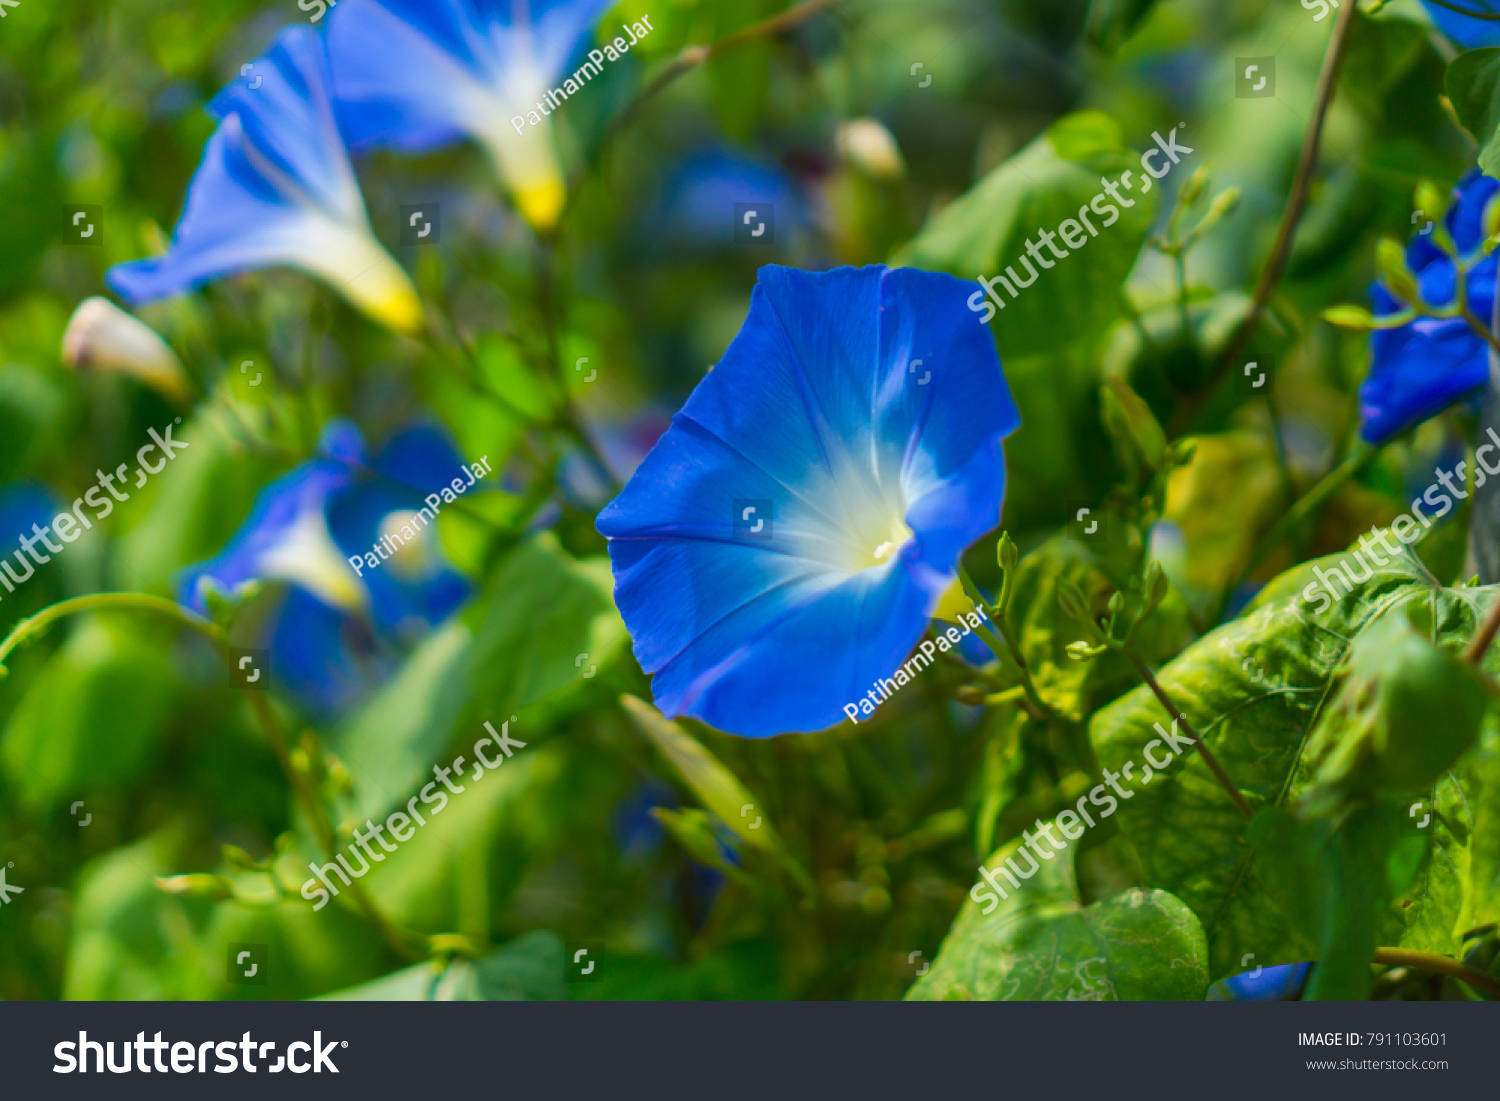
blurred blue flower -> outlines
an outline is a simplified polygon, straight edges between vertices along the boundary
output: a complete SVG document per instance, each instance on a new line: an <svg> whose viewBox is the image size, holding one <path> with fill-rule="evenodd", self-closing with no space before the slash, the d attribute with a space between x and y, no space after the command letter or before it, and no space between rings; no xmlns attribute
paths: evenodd
<svg viewBox="0 0 1500 1101"><path fill-rule="evenodd" d="M1361 434L1367 442L1378 445L1479 390L1488 381L1488 344L1461 318L1420 317L1405 326L1371 333L1372 368L1360 390ZM1461 256L1472 257L1482 248L1484 211L1500 188L1500 183L1474 170L1460 184L1444 222ZM1407 248L1407 262L1417 278L1424 301L1435 307L1450 304L1455 296L1457 274L1454 262L1433 243L1430 234L1416 236ZM1468 273L1466 285L1471 310L1487 323L1494 308L1497 255L1482 258ZM1404 306L1377 282L1370 290L1376 316L1399 313Z"/></svg>
<svg viewBox="0 0 1500 1101"><path fill-rule="evenodd" d="M382 144L417 153L470 137L484 148L523 216L539 230L554 226L564 204L565 187L549 119L557 104L600 75L593 61L569 75L568 69L587 43L596 22L613 0L343 0L329 20L329 48L341 120L355 148Z"/></svg>
<svg viewBox="0 0 1500 1101"><path fill-rule="evenodd" d="M325 280L367 314L397 330L411 332L422 327L422 307L408 275L375 238L330 99L327 60L322 38L308 27L284 29L267 52L210 102L206 111L221 123L205 148L169 252L164 256L117 265L108 272L106 282L133 305L178 293L228 273L276 266L291 266Z"/></svg>
<svg viewBox="0 0 1500 1101"><path fill-rule="evenodd" d="M1443 4L1431 0L1423 0L1424 6L1438 27L1454 42L1467 48L1500 45L1500 4L1493 0L1444 0ZM1466 15L1461 12L1471 12L1476 14Z"/></svg>
<svg viewBox="0 0 1500 1101"><path fill-rule="evenodd" d="M1251 971L1216 982L1209 989L1205 1000L1216 1001L1299 1001L1309 979L1313 964L1309 962L1255 968Z"/></svg>
<svg viewBox="0 0 1500 1101"><path fill-rule="evenodd" d="M724 248L734 243L734 210L737 203L768 203L774 210L776 231L785 241L809 229L810 219L807 205L790 176L776 165L755 160L735 152L718 148L702 150L687 157L674 170L666 184L652 222L659 228L648 236L679 247Z"/></svg>
<svg viewBox="0 0 1500 1101"><path fill-rule="evenodd" d="M965 304L973 287L949 276L880 266L812 273L772 266L762 268L745 323L718 365L702 381L621 494L600 513L596 526L609 540L617 602L660 708L669 716L690 714L727 731L752 736L821 729L841 720L844 703L862 698L877 677L889 677L920 639L964 549L998 522L1005 476L1000 440L1020 424L990 335Z"/></svg>
<svg viewBox="0 0 1500 1101"><path fill-rule="evenodd" d="M425 494L439 491L464 472L462 462L444 434L434 426L419 425L395 435L371 461L356 426L338 419L325 427L318 454L264 488L247 518L218 557L185 569L179 583L179 602L206 615L205 586L212 585L229 592L251 579L287 585L280 607L265 631L273 676L313 713L326 713L349 706L386 671L400 651L453 613L469 596L470 583L447 562L432 526L411 521ZM397 548L378 568L353 569L350 558L367 552L403 523L418 531L418 538Z"/></svg>

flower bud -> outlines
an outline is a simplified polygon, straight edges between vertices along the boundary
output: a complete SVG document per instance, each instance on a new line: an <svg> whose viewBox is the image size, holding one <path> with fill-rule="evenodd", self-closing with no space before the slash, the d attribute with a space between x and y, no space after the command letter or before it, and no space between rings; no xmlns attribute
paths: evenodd
<svg viewBox="0 0 1500 1101"><path fill-rule="evenodd" d="M188 401L188 381L180 361L162 338L142 322L104 298L95 296L84 300L75 310L64 333L61 356L66 365L80 370L98 369L119 371L156 390L173 403L183 405Z"/></svg>
<svg viewBox="0 0 1500 1101"><path fill-rule="evenodd" d="M1390 238L1381 238L1376 247L1376 262L1378 273L1392 294L1399 300L1406 303L1415 303L1421 300L1416 279L1407 264L1404 246Z"/></svg>
<svg viewBox="0 0 1500 1101"><path fill-rule="evenodd" d="M877 179L896 180L905 174L906 167L895 138L885 126L875 119L866 117L840 123L836 136L836 145L842 157Z"/></svg>
<svg viewBox="0 0 1500 1101"><path fill-rule="evenodd" d="M1337 327L1358 331L1369 331L1375 328L1375 320L1372 314L1364 308L1352 305L1341 305L1324 310L1321 315L1324 320Z"/></svg>

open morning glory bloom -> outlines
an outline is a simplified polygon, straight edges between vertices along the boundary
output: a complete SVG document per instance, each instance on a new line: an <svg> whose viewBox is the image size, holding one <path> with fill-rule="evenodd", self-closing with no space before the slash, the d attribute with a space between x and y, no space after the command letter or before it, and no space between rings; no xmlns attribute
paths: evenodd
<svg viewBox="0 0 1500 1101"><path fill-rule="evenodd" d="M279 266L294 267L324 280L369 315L399 331L416 331L422 324L422 307L408 275L375 238L334 112L325 49L321 35L306 26L282 30L268 52L208 104L208 113L220 121L193 179L171 249L164 256L118 265L109 271L106 282L133 305L174 294L234 272Z"/></svg>
<svg viewBox="0 0 1500 1101"><path fill-rule="evenodd" d="M486 151L522 215L539 230L554 226L564 204L565 188L549 115L600 74L599 65L586 59L584 68L570 72L600 16L615 0L345 0L331 14L328 31L330 54L341 119L354 146L388 145L407 152L422 152L469 136Z"/></svg>
<svg viewBox="0 0 1500 1101"><path fill-rule="evenodd" d="M326 713L347 707L393 665L400 648L414 642L458 608L469 595L470 583L447 562L432 526L413 519L426 494L438 492L466 471L446 437L436 428L421 424L395 435L372 460L367 458L365 441L356 426L340 419L325 427L318 454L262 489L248 518L219 555L184 571L179 583L179 601L206 615L205 587L212 584L229 591L250 580L284 583L286 591L259 644L271 650L271 674L312 712ZM350 561L378 545L382 548L378 567L354 569ZM402 539L403 525L417 537Z"/></svg>
<svg viewBox="0 0 1500 1101"><path fill-rule="evenodd" d="M1493 0L1445 0L1445 5L1428 0L1423 0L1425 8L1439 29L1457 44L1469 48L1500 45L1500 4ZM1455 9L1476 13L1472 15L1463 14Z"/></svg>
<svg viewBox="0 0 1500 1101"><path fill-rule="evenodd" d="M1020 424L992 339L965 304L974 286L946 275L877 266L812 273L772 266L761 269L745 325L618 497L599 514L597 529L608 538L618 605L660 708L669 716L689 714L727 731L753 737L826 728L845 717L845 704L863 698L877 678L891 678L927 629L929 615L953 580L962 550L997 525L1005 480L1001 440Z"/></svg>
<svg viewBox="0 0 1500 1101"><path fill-rule="evenodd" d="M1371 333L1372 367L1359 392L1363 439L1377 445L1482 389L1489 378L1488 344L1462 319L1420 317L1407 326ZM1500 189L1500 183L1474 171L1456 189L1457 198L1444 221L1460 254L1469 258L1481 250L1485 210ZM1407 262L1417 278L1424 301L1434 306L1450 304L1454 297L1457 274L1454 262L1431 241L1431 235L1417 235L1407 248ZM1470 309L1487 322L1493 313L1498 256L1491 254L1469 270L1466 283ZM1370 290L1376 316L1398 313L1403 306L1378 282Z"/></svg>

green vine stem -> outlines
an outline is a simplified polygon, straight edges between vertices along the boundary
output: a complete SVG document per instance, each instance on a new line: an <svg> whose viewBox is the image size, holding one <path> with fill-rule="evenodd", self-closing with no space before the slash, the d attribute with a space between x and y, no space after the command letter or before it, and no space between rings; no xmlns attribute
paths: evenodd
<svg viewBox="0 0 1500 1101"><path fill-rule="evenodd" d="M145 593L109 592L72 598L47 607L35 615L19 622L0 644L0 680L10 673L4 662L14 650L58 620L74 614L108 610L148 611L168 617L208 638L230 670L234 669L234 656L226 632L216 624L171 601ZM292 763L288 741L272 708L262 693L248 692L248 702L273 749L328 858L332 859L337 849L337 836L324 806L307 783L307 776ZM362 884L352 884L350 892L387 944L405 959L418 958L408 943L408 936L391 923L365 891Z"/></svg>
<svg viewBox="0 0 1500 1101"><path fill-rule="evenodd" d="M1173 720L1183 728L1192 739L1195 747L1221 786L1226 791L1245 821L1249 822L1255 816L1238 788L1206 745L1202 737L1161 686L1147 664L1133 648L1125 648L1125 652L1135 666L1138 672Z"/></svg>
<svg viewBox="0 0 1500 1101"><path fill-rule="evenodd" d="M965 592L977 608L983 607L990 613L1003 641L992 632L982 627L973 627L974 633L980 637L998 658L1002 657L1002 651L1008 652L1018 667L1021 678L1021 687L1024 691L1026 709L1035 719L1042 719L1052 714L1054 709L1043 700L1038 691L1027 663L1017 640L1005 617L1005 609L989 606L961 563L956 570Z"/></svg>
<svg viewBox="0 0 1500 1101"><path fill-rule="evenodd" d="M1448 976L1465 983L1474 989L1495 998L1500 998L1500 980L1448 957L1436 954L1399 948L1377 948L1374 957L1374 964L1386 966L1419 968Z"/></svg>

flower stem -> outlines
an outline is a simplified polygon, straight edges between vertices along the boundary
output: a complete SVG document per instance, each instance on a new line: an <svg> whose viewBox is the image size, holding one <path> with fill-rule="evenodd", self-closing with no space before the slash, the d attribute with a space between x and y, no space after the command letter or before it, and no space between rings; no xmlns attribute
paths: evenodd
<svg viewBox="0 0 1500 1101"><path fill-rule="evenodd" d="M1219 783L1226 791L1244 819L1249 822L1254 814L1238 788L1206 745L1202 737L1169 697L1147 665L1134 648L1128 648L1124 651L1129 657L1140 675L1176 724L1180 725L1192 739L1196 748Z"/></svg>
<svg viewBox="0 0 1500 1101"><path fill-rule="evenodd" d="M1451 958L1433 953L1397 948L1376 948L1373 962L1379 965L1395 967L1415 967L1445 975L1463 982L1476 990L1500 999L1500 980Z"/></svg>
<svg viewBox="0 0 1500 1101"><path fill-rule="evenodd" d="M226 634L220 626L173 602L150 594L123 592L96 593L59 602L18 623L0 644L0 678L9 674L4 661L16 648L54 622L72 614L106 610L144 610L167 616L205 636L214 646L229 669L235 669L235 659ZM248 692L248 702L273 749L326 854L332 859L337 847L336 835L325 809L307 783L307 776L292 763L288 742L269 703L260 692ZM404 958L415 958L403 934L382 913L358 883L349 888L366 915L390 946Z"/></svg>
<svg viewBox="0 0 1500 1101"><path fill-rule="evenodd" d="M1004 609L989 606L960 562L957 572L965 592L974 603L976 608L986 608L998 630L1001 638L997 638L994 632L977 626L972 629L999 659L1004 657L1004 652L1008 652L1018 667L1027 705L1026 709L1035 719L1043 719L1055 710L1042 699L1036 687L1026 660L1012 629L1005 619Z"/></svg>
<svg viewBox="0 0 1500 1101"><path fill-rule="evenodd" d="M1306 208L1308 193L1320 146L1322 129L1337 85L1337 79L1349 37L1357 5L1351 0L1339 12L1319 75L1312 117L1305 135L1291 191L1269 255L1254 289L1251 308L1221 355L1207 384L1185 401L1174 421L1174 436L1181 434L1224 376L1236 366L1236 361L1249 343L1274 290L1290 259L1295 231Z"/></svg>

